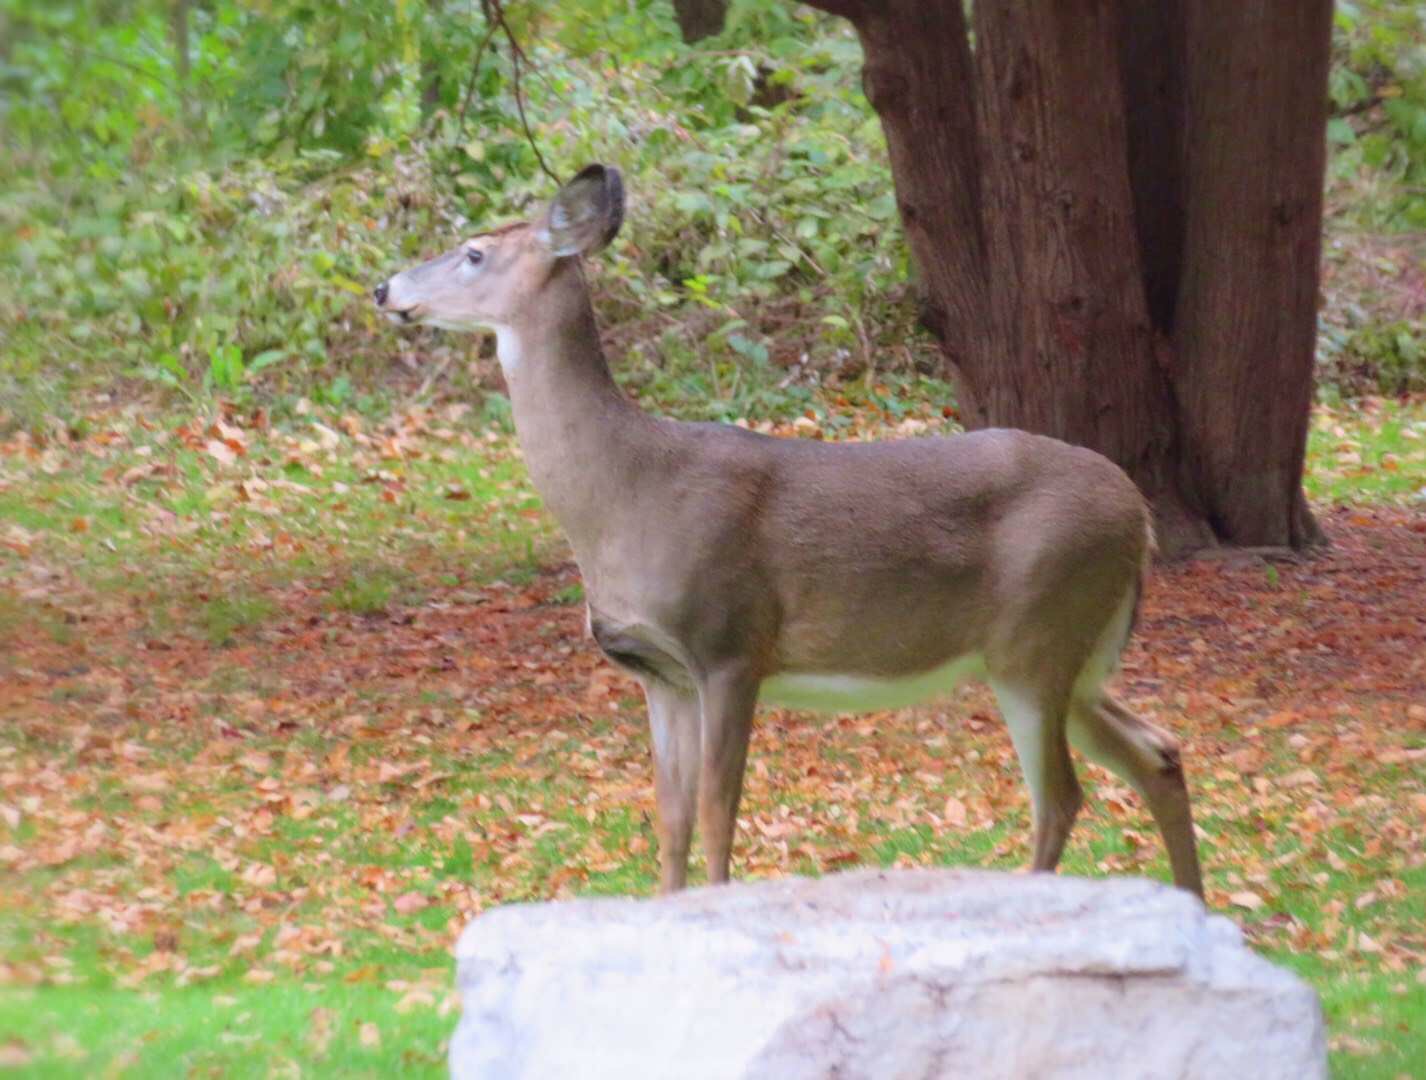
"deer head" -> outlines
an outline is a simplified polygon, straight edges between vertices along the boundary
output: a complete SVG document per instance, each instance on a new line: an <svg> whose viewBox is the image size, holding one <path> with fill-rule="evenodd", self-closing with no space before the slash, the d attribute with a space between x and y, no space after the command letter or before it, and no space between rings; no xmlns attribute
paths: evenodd
<svg viewBox="0 0 1426 1080"><path fill-rule="evenodd" d="M396 323L430 325L458 331L493 330L498 334L522 322L528 313L541 311L544 289L562 263L594 252L610 243L623 223L624 191L619 171L596 163L585 168L560 191L535 221L509 224L471 237L455 248L427 262L394 275L372 290L376 305Z"/></svg>

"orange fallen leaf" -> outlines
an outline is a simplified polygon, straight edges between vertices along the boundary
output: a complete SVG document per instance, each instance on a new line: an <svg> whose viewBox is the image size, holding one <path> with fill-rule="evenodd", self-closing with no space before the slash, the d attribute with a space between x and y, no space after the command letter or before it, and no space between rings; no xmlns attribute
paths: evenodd
<svg viewBox="0 0 1426 1080"><path fill-rule="evenodd" d="M967 809L963 801L953 795L947 798L943 808L943 816L948 824L961 829L967 824L968 816Z"/></svg>
<svg viewBox="0 0 1426 1080"><path fill-rule="evenodd" d="M0 1045L0 1067L9 1068L21 1068L31 1063L33 1056L27 1045L16 1036Z"/></svg>

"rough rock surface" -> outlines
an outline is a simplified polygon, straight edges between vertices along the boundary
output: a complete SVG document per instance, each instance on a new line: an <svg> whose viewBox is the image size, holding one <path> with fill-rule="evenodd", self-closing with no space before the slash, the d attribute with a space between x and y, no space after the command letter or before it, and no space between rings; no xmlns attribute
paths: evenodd
<svg viewBox="0 0 1426 1080"><path fill-rule="evenodd" d="M660 900L594 900L504 907L482 915L465 930L458 947L458 980L465 1009L450 1049L451 1074L459 1080L530 1078L829 1078L1036 1077L1291 1078L1326 1077L1325 1035L1317 997L1306 984L1248 950L1234 925L1176 889L1146 881L960 871L855 872L703 889Z"/></svg>

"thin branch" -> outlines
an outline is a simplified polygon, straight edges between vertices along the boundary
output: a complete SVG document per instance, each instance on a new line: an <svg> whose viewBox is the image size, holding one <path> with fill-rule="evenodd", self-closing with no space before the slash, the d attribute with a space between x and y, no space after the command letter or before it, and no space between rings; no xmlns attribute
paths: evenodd
<svg viewBox="0 0 1426 1080"><path fill-rule="evenodd" d="M1351 104L1333 109L1330 114L1334 118L1343 118L1366 112L1381 104L1384 100L1382 94L1373 94L1368 97Z"/></svg>
<svg viewBox="0 0 1426 1080"><path fill-rule="evenodd" d="M511 48L513 76L513 89L520 121L525 135L536 157L541 170L556 184L561 184L560 178L554 173L545 160L528 122L521 84L522 65L528 65L529 61L510 28L506 20L501 0L490 0L490 5L495 14L497 22L504 32Z"/></svg>
<svg viewBox="0 0 1426 1080"><path fill-rule="evenodd" d="M69 47L72 51L89 57L97 61L114 65L126 69L144 77L171 91L175 90L173 83L157 74L131 62L93 50L81 45L71 43Z"/></svg>
<svg viewBox="0 0 1426 1080"><path fill-rule="evenodd" d="M568 103L563 93L545 74L541 66L533 61L514 37L507 24L505 29L513 50L528 70L540 79L550 93L557 99L563 103ZM481 0L486 5L496 0ZM500 12L503 21L503 7Z"/></svg>
<svg viewBox="0 0 1426 1080"><path fill-rule="evenodd" d="M452 352L441 360L427 376L417 390L407 398L407 405L423 400L433 384L443 376L456 354Z"/></svg>
<svg viewBox="0 0 1426 1080"><path fill-rule="evenodd" d="M484 54L492 39L499 24L490 18L487 6L486 14L487 30L479 45L474 59L462 102L455 131L455 138L463 137L465 121Z"/></svg>

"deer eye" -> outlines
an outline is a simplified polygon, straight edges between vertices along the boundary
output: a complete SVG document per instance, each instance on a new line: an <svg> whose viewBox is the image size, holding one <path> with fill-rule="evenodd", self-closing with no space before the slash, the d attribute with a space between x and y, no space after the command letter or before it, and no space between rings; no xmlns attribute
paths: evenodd
<svg viewBox="0 0 1426 1080"><path fill-rule="evenodd" d="M472 249L467 252L467 261L472 265L480 265L484 257L482 252L477 249Z"/></svg>

